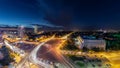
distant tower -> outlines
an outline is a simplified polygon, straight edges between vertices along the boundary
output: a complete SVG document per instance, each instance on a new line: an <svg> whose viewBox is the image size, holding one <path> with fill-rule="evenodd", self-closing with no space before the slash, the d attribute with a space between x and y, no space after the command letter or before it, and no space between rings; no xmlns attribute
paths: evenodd
<svg viewBox="0 0 120 68"><path fill-rule="evenodd" d="M34 30L34 34L35 32L37 35L38 31L38 26L36 25L33 26Z"/></svg>
<svg viewBox="0 0 120 68"><path fill-rule="evenodd" d="M21 39L24 37L24 33L25 31L24 26L20 26L18 29L18 32L20 33L18 33Z"/></svg>

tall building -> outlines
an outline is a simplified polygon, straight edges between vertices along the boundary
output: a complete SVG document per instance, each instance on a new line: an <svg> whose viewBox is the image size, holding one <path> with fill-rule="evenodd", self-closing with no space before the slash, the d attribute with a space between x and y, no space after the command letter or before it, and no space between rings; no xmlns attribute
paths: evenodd
<svg viewBox="0 0 120 68"><path fill-rule="evenodd" d="M24 33L25 31L24 26L20 26L18 29L18 33L20 38L23 38L24 37Z"/></svg>
<svg viewBox="0 0 120 68"><path fill-rule="evenodd" d="M36 25L33 26L34 30L34 34L35 32L37 35L38 31L38 26Z"/></svg>

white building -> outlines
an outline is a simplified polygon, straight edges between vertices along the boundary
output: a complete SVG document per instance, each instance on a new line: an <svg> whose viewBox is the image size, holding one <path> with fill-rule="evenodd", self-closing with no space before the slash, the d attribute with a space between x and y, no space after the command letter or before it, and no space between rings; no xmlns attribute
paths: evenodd
<svg viewBox="0 0 120 68"><path fill-rule="evenodd" d="M88 40L84 39L84 43L83 43L82 47L87 47L88 49L95 48L93 47L99 48L105 50L106 44L105 40Z"/></svg>
<svg viewBox="0 0 120 68"><path fill-rule="evenodd" d="M88 47L86 48L91 49L95 47L98 48L105 50L106 46L106 44L105 40L100 40L102 39L98 40L100 39L91 39L93 40L89 39L82 39L81 37L77 37L75 40L75 44L77 48L78 47L80 49L84 48L82 47Z"/></svg>

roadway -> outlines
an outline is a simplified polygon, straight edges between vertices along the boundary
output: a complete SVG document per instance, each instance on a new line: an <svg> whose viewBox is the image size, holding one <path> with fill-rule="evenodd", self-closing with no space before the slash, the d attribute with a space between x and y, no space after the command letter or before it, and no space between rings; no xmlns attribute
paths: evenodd
<svg viewBox="0 0 120 68"><path fill-rule="evenodd" d="M57 66L56 64L57 64L61 65L57 67L59 68L75 68L73 64L67 59L62 55L60 48L63 47L64 43L65 43L67 38L70 34L69 34L65 36L64 36L61 38L55 38L53 35L51 38L45 39L41 42L43 43L37 42L38 45L28 54L25 54L25 56L23 60L18 64L16 68L23 68L23 67L27 62L32 63L38 66L45 68L50 68L48 67L54 68L55 64ZM21 52L18 52L22 50L8 43L8 41L4 40L6 41L4 41L7 46L12 50L15 52L22 54L21 53ZM31 42L23 41L22 42L22 43L32 44L36 44L36 42ZM17 41L17 43L21 42L22 41L20 41ZM23 52L25 51L21 51ZM28 66L27 68L29 68Z"/></svg>

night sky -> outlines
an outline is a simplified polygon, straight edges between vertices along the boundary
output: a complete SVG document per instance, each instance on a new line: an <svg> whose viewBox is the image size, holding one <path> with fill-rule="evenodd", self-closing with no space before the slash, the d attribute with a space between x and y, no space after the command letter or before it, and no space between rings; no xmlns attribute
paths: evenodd
<svg viewBox="0 0 120 68"><path fill-rule="evenodd" d="M22 25L37 24L44 25L52 27L67 27L71 28L86 29L120 29L120 1L118 0L0 0L0 24L18 25Z"/></svg>

